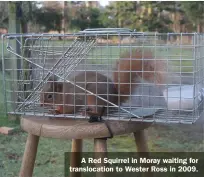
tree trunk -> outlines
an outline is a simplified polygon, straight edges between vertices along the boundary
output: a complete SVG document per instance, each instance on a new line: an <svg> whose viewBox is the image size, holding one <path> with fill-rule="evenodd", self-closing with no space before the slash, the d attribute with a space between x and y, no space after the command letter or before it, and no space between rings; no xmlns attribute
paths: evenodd
<svg viewBox="0 0 204 177"><path fill-rule="evenodd" d="M197 33L201 33L201 23L199 21L197 24Z"/></svg>
<svg viewBox="0 0 204 177"><path fill-rule="evenodd" d="M20 76L20 72L17 70L21 68L21 62L20 58L16 56L15 59L7 61L6 62L6 67L10 68L12 65L13 70L11 72L11 76L13 81L11 87L11 89L12 87L14 92L11 92L12 106L13 110L15 110L17 108L18 96L16 91L18 91L18 81ZM9 9L8 13L9 17L9 27L8 32L11 33L20 33L20 22L18 17L17 19L17 3L15 2L9 2L8 5L8 9ZM10 41L11 45L13 47L15 54L16 52L19 56L21 51L19 43L18 44L17 40L14 39ZM20 40L19 38L18 40Z"/></svg>
<svg viewBox="0 0 204 177"><path fill-rule="evenodd" d="M28 27L27 23L25 23L22 19L21 21L21 27L22 33L28 33Z"/></svg>

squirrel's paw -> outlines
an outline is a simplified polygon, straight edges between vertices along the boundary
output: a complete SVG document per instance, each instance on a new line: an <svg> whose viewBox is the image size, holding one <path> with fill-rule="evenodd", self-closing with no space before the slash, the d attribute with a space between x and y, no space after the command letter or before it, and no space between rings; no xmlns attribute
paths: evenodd
<svg viewBox="0 0 204 177"><path fill-rule="evenodd" d="M50 113L54 115L56 115L63 114L58 110L51 110ZM60 120L65 120L67 118L63 117L57 117L53 116L55 117L50 117L50 119L57 120L55 119Z"/></svg>
<svg viewBox="0 0 204 177"><path fill-rule="evenodd" d="M57 110L50 110L50 113L56 115L62 114Z"/></svg>

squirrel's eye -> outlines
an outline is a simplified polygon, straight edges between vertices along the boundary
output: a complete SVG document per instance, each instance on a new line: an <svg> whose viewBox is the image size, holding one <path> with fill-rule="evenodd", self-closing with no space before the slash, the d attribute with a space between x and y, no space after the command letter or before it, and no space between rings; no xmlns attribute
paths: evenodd
<svg viewBox="0 0 204 177"><path fill-rule="evenodd" d="M52 94L48 94L47 97L48 99L52 99Z"/></svg>

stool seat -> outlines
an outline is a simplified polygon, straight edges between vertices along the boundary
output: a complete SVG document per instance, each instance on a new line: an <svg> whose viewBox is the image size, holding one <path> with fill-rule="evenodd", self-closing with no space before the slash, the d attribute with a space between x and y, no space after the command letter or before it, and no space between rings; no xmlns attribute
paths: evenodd
<svg viewBox="0 0 204 177"><path fill-rule="evenodd" d="M99 158L103 158L107 156L107 137L119 135L133 133L135 139L136 145L138 152L148 152L148 148L145 134L144 129L148 128L152 123L150 122L141 122L108 120L105 124L104 122L99 122L89 123L88 119L60 118L53 118L42 116L22 116L21 121L21 128L28 133L25 149L20 172L18 177L32 177L38 145L40 137L52 138L61 139L72 139L72 145L70 161L70 167L80 167L83 148L83 139L94 139L94 149L95 157ZM69 175L71 177L81 177L81 172L70 172ZM105 172L97 172L95 177L104 177L106 176ZM146 173L145 176L148 177L152 177L152 173ZM97 167L101 167L105 165L102 163L100 164L96 164ZM73 153L77 151L79 153Z"/></svg>
<svg viewBox="0 0 204 177"><path fill-rule="evenodd" d="M83 119L59 118L52 118L41 116L22 116L21 121L21 128L25 131L31 134L38 136L51 138L64 139L88 139L109 137L110 133L105 123L101 122L88 123L88 119L81 120ZM140 131L145 129L149 127L152 123L148 122L130 121L124 121L108 120L107 122L113 134L114 135L112 136L125 134Z"/></svg>

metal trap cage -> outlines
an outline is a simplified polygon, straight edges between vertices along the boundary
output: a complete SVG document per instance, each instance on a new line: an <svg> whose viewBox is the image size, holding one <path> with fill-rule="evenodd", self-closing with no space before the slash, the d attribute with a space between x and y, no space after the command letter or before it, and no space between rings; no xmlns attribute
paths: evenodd
<svg viewBox="0 0 204 177"><path fill-rule="evenodd" d="M165 33L167 34L137 32L121 28L104 28L99 29L89 29L71 34L8 34L3 36L2 57L3 82L4 86L5 102L9 114L31 115L42 116L72 118L84 119L96 114L107 120L140 121L154 122L193 123L200 117L203 111L204 63L204 35L195 33ZM130 91L122 96L126 97L126 101L122 101L121 93L123 88ZM157 82L158 71L161 76L166 76L164 82ZM129 60L129 68L123 71L126 66L122 63L120 66L120 61ZM122 83L121 79L124 75L129 79L129 83ZM134 60L140 61L141 67L134 66ZM115 78L114 73L117 73L121 78ZM145 78L151 78L151 83Z"/></svg>

